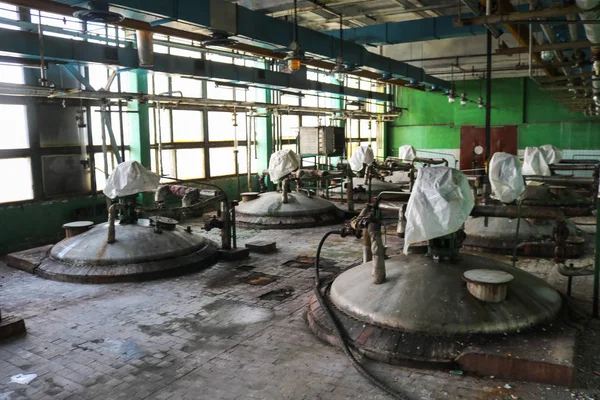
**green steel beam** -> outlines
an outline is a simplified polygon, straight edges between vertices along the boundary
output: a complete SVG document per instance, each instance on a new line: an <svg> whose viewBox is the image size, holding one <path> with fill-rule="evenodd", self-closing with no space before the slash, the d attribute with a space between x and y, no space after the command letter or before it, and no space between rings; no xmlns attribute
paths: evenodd
<svg viewBox="0 0 600 400"><path fill-rule="evenodd" d="M233 82L245 82L275 89L290 88L305 91L315 91L381 101L392 101L391 96L381 93L350 88L337 85L308 80L304 69L295 74L289 74L263 69L247 67L237 65L170 55L155 54L155 66L149 70L157 72L191 77L223 80ZM83 64L102 64L126 68L138 68L137 50L129 47L121 48L99 44L54 37L44 36L44 55L46 61L67 62L77 61ZM2 37L0 44L0 51L13 53L29 58L39 58L39 38L37 34L23 31L5 30L0 30Z"/></svg>

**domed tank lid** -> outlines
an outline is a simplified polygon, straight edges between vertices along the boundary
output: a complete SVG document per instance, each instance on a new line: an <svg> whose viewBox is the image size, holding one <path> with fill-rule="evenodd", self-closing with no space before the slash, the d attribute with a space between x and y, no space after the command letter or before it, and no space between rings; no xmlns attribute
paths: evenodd
<svg viewBox="0 0 600 400"><path fill-rule="evenodd" d="M116 238L116 243L107 243L107 237L108 223L99 224L79 235L64 240L58 243L51 249L50 257L58 261L69 264L94 266L103 265L126 265L167 259L187 255L199 250L206 246L208 241L200 235L188 232L179 226L171 230L165 229L158 234L148 219L141 219L133 224L115 224Z"/></svg>
<svg viewBox="0 0 600 400"><path fill-rule="evenodd" d="M524 271L495 260L461 253L460 259L452 263L438 263L429 257L420 255L397 256L386 260L387 280L382 284L373 284L372 266L370 262L346 271L336 278L331 287L330 299L339 310L361 320L385 327L432 335L449 335L483 333L505 333L527 328L553 320L563 304L559 293L544 281ZM470 294L463 279L463 273L474 269L484 269L514 276L513 280L507 283L507 294L505 299L498 303L485 303Z"/></svg>

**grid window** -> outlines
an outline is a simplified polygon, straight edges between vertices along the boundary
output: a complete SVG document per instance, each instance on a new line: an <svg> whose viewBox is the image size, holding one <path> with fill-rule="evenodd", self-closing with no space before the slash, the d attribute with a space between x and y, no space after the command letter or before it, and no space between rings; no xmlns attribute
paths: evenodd
<svg viewBox="0 0 600 400"><path fill-rule="evenodd" d="M172 110L173 126L173 142L198 142L203 140L203 122L202 113L199 111L177 110Z"/></svg>
<svg viewBox="0 0 600 400"><path fill-rule="evenodd" d="M0 171L9 171L9 173L3 175L3 185L9 190L0 190L0 203L28 200L33 199L33 184L31 170L31 162L30 158L12 158L8 159L0 159Z"/></svg>
<svg viewBox="0 0 600 400"><path fill-rule="evenodd" d="M177 178L185 180L190 179L201 179L206 177L205 173L204 156L204 149L176 149Z"/></svg>
<svg viewBox="0 0 600 400"><path fill-rule="evenodd" d="M214 82L209 81L207 84L207 96L209 99L226 100L233 100L233 90L231 87L221 86Z"/></svg>
<svg viewBox="0 0 600 400"><path fill-rule="evenodd" d="M283 139L296 139L298 135L299 127L299 116L293 115L283 115L281 119L282 135Z"/></svg>
<svg viewBox="0 0 600 400"><path fill-rule="evenodd" d="M178 77L171 77L172 87L173 92L181 92L184 97L202 97L202 81L195 79L184 78Z"/></svg>
<svg viewBox="0 0 600 400"><path fill-rule="evenodd" d="M0 135L0 149L13 149L28 148L29 146L28 127L26 113L26 107L22 105L6 105L0 104L0 118L2 122L4 133Z"/></svg>
<svg viewBox="0 0 600 400"><path fill-rule="evenodd" d="M233 127L232 113L226 112L208 112L208 119L209 141L233 141L237 137L238 141L246 140L246 122L245 113L237 113L237 127Z"/></svg>
<svg viewBox="0 0 600 400"><path fill-rule="evenodd" d="M211 177L216 177L220 176L233 175L235 174L235 166L234 147L225 147L221 148L209 148ZM246 146L238 146L238 162L240 175L246 173L247 169L246 162L247 158L246 151L247 150Z"/></svg>

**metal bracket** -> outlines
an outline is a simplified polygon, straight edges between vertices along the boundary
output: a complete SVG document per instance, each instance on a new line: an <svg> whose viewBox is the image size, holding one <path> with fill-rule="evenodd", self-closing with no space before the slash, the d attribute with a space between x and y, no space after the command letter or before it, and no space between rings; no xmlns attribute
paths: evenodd
<svg viewBox="0 0 600 400"><path fill-rule="evenodd" d="M79 69L74 66L71 64L64 64L65 68L84 86L86 90L91 91L95 91L95 90L91 85L88 79L80 73Z"/></svg>

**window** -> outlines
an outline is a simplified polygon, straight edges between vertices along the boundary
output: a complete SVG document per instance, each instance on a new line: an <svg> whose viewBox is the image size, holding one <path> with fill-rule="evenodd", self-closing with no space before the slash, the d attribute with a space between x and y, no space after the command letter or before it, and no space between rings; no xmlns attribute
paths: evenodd
<svg viewBox="0 0 600 400"><path fill-rule="evenodd" d="M6 189L0 190L0 203L28 200L33 199L33 186L31 170L31 162L30 158L12 158L8 159L0 159L0 171L9 171L9 173L3 175L3 184Z"/></svg>
<svg viewBox="0 0 600 400"><path fill-rule="evenodd" d="M299 116L293 115L283 115L281 119L282 135L283 139L296 139L298 135L299 127Z"/></svg>
<svg viewBox="0 0 600 400"><path fill-rule="evenodd" d="M218 83L208 81L207 84L207 97L211 99L229 100L233 100L233 88L221 85L220 87Z"/></svg>
<svg viewBox="0 0 600 400"><path fill-rule="evenodd" d="M186 78L178 77L171 77L172 90L175 92L181 92L184 97L202 97L202 81L195 79ZM163 91L167 91L166 87Z"/></svg>
<svg viewBox="0 0 600 400"><path fill-rule="evenodd" d="M4 134L0 134L0 149L15 149L28 148L29 146L28 128L26 114L26 107L22 105L8 105L0 104L0 114L3 126Z"/></svg>
<svg viewBox="0 0 600 400"><path fill-rule="evenodd" d="M208 112L208 123L209 141L233 141L237 136L237 140L242 141L246 140L246 113L237 113L237 127L233 127L232 113L226 112Z"/></svg>
<svg viewBox="0 0 600 400"><path fill-rule="evenodd" d="M203 133L203 122L202 113L199 111L177 110L172 110L173 126L173 142L196 142L204 140Z"/></svg>
<svg viewBox="0 0 600 400"><path fill-rule="evenodd" d="M210 148L209 152L210 160L210 169L212 177L231 175L235 174L235 164L234 147L224 147L222 148ZM246 173L246 146L238 146L238 162L240 174Z"/></svg>
<svg viewBox="0 0 600 400"><path fill-rule="evenodd" d="M177 178L185 180L188 179L200 179L205 178L204 149L176 149L177 167Z"/></svg>

